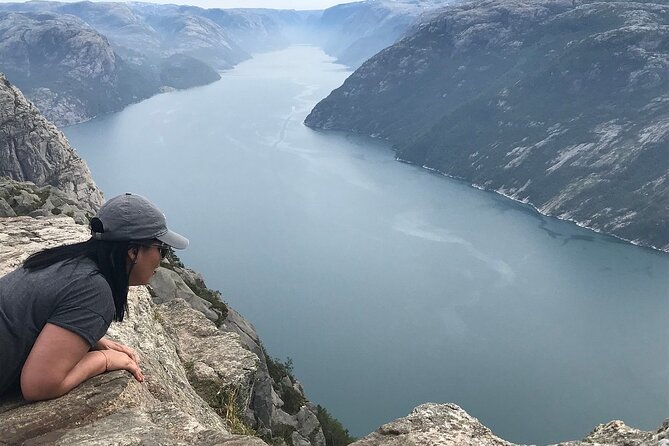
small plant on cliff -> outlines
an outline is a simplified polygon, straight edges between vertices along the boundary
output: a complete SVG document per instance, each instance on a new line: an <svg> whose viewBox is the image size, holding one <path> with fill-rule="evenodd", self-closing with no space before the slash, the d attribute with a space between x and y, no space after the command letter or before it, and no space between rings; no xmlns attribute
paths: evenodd
<svg viewBox="0 0 669 446"><path fill-rule="evenodd" d="M284 362L277 358L271 358L263 348L269 373L273 381L273 386L284 403L282 409L286 412L293 415L297 413L306 402L305 398L299 391L295 389L293 385L296 381L293 375L293 366L292 359L288 357ZM287 378L290 384L286 383L285 378Z"/></svg>
<svg viewBox="0 0 669 446"><path fill-rule="evenodd" d="M173 270L175 265L176 266L181 268L185 267L181 260L180 259L176 254L172 248L170 247L168 250L166 257L167 262L161 262L161 266L168 267L168 268ZM163 263L168 263L168 265L164 265Z"/></svg>
<svg viewBox="0 0 669 446"><path fill-rule="evenodd" d="M317 408L317 416L324 434L326 442L326 446L342 446L347 445L357 440L355 437L350 436L349 431L322 406L318 405Z"/></svg>
<svg viewBox="0 0 669 446"><path fill-rule="evenodd" d="M197 378L194 372L194 365L191 361L184 364L188 380L195 390L219 416L225 420L226 424L232 433L242 435L250 435L257 436L257 432L252 428L246 424L243 418L244 407L239 400L239 387L231 386L221 387L220 384L210 380L202 380Z"/></svg>
<svg viewBox="0 0 669 446"><path fill-rule="evenodd" d="M293 374L293 360L288 356L284 362L277 358L273 358L267 354L263 347L263 351L265 355L269 373L272 378L276 382L280 382L283 378L287 376L291 381L295 381Z"/></svg>

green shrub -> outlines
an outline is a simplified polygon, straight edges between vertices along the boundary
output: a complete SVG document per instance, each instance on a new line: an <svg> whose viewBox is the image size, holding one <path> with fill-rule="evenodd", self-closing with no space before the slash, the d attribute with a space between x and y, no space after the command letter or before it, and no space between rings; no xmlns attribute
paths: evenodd
<svg viewBox="0 0 669 446"><path fill-rule="evenodd" d="M289 356L284 363L279 358L271 358L267 353L263 346L263 352L265 356L268 369L271 378L272 378L275 390L284 403L283 410L288 413L293 415L297 413L306 402L304 396L298 391L292 385L296 380L293 375L293 362ZM286 377L290 380L291 385L284 384L282 380Z"/></svg>
<svg viewBox="0 0 669 446"><path fill-rule="evenodd" d="M347 445L357 440L355 437L350 436L349 431L322 406L318 405L317 408L317 416L324 434L327 446L342 446Z"/></svg>

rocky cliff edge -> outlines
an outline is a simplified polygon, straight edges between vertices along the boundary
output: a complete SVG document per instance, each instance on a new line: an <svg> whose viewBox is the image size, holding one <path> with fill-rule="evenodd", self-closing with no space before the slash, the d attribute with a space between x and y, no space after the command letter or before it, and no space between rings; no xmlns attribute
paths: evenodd
<svg viewBox="0 0 669 446"><path fill-rule="evenodd" d="M134 287L129 294L129 311L127 322L113 324L107 335L140 351L146 381L142 384L136 382L123 370L96 376L61 398L30 404L17 397L3 400L0 404L0 444L52 445L69 444L138 444L264 445L258 437L232 435L230 425L197 394L187 377L188 373L214 382L220 388L238 389L238 395L244 394L258 366L258 357L242 347L238 335L218 332L213 323L181 299L155 305L147 287ZM68 217L41 219L18 217L0 219L0 276L17 267L30 253L46 247L85 240L88 236L87 230ZM234 411L234 402L224 401Z"/></svg>
<svg viewBox="0 0 669 446"><path fill-rule="evenodd" d="M117 371L95 377L59 399L29 404L17 396L0 400L0 445L85 444L140 444L259 445L266 444L261 437L276 445L325 446L325 439L314 407L307 401L299 384L291 377L282 377L294 390L298 403L291 409L282 399L282 385L267 371L269 362L252 325L218 299L218 295L208 290L198 274L183 267L174 256L173 263L165 262L149 286L133 287L129 294L129 312L125 322L112 324L107 336L140 351L146 382L139 385L127 372ZM88 239L88 230L66 216L46 218L18 217L0 219L0 276L19 266L28 255L41 249ZM209 299L198 296L193 289Z"/></svg>

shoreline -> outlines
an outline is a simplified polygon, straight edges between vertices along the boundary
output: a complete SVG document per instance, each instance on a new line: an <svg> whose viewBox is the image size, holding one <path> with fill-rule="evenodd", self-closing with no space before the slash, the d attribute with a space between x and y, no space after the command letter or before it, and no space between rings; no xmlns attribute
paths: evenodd
<svg viewBox="0 0 669 446"><path fill-rule="evenodd" d="M395 156L395 160L399 162L424 169L444 177L464 183L476 189L487 192L493 193L511 200L516 203L526 205L532 208L537 214L545 217L552 218L562 221L569 222L581 228L589 230L598 234L608 236L633 246L650 250L656 253L664 255L669 254L669 248L664 249L648 244L632 240L613 234L604 231L598 228L586 225L585 223L569 218L561 218L557 216L544 213L539 210L533 203L528 200L521 200L498 189L490 189L478 184L470 182L462 177L458 177L450 174L445 173L435 168L425 165L420 166L410 161Z"/></svg>

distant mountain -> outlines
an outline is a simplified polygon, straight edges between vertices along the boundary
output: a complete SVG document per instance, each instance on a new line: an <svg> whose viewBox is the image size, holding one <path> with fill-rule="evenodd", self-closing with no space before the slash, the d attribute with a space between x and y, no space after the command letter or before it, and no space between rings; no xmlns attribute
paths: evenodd
<svg viewBox="0 0 669 446"><path fill-rule="evenodd" d="M290 41L282 32L299 27L304 18L314 14L293 11L205 9L187 6L140 3L103 3L81 2L75 3L32 1L23 3L0 3L0 68L49 119L60 125L74 124L121 108L169 88L186 88L209 83L221 78L216 70L227 69L250 57L250 52L274 49L287 45Z"/></svg>
<svg viewBox="0 0 669 446"><path fill-rule="evenodd" d="M326 52L336 57L339 62L354 68L359 67L364 61L386 47L391 45L401 38L410 26L422 15L431 12L452 2L448 0L368 0L360 2L347 3L334 6L325 10L316 25L313 37Z"/></svg>
<svg viewBox="0 0 669 446"><path fill-rule="evenodd" d="M429 21L418 25L409 36L371 58L313 110L304 123L314 128L344 130L390 140L395 146L398 158L433 169L533 205L543 213L569 220L648 246L669 250L669 43L669 5L651 2L544 0L481 0L447 8Z"/></svg>
<svg viewBox="0 0 669 446"><path fill-rule="evenodd" d="M72 16L47 13L0 13L0 70L27 95L48 118L62 125L82 121L98 114L117 110L127 104L149 96L159 90L158 79L127 63L116 54L106 38L77 18Z"/></svg>
<svg viewBox="0 0 669 446"><path fill-rule="evenodd" d="M178 6L179 11L201 16L210 20L226 31L234 43L248 53L276 50L287 46L293 42L296 33L302 34L302 29L309 19L320 12L308 11L262 9L205 9L189 6Z"/></svg>

